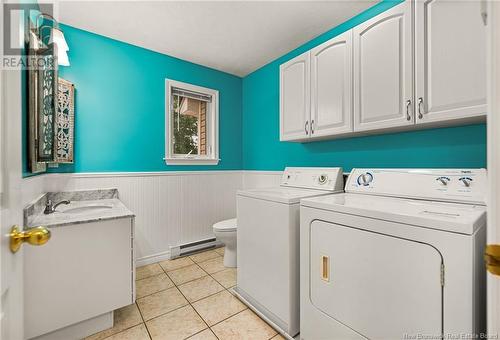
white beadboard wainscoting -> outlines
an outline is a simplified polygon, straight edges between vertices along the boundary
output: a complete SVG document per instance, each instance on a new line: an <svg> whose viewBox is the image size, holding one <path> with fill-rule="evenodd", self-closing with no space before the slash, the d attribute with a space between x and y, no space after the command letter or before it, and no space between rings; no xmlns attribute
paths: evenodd
<svg viewBox="0 0 500 340"><path fill-rule="evenodd" d="M183 171L128 173L81 173L59 174L55 173L36 176L24 179L23 188L23 200L26 204L44 192L67 191L89 189L118 188L119 197L128 208L136 214L136 257L138 266L169 258L169 247L213 237L212 225L217 221L236 217L236 192L241 189L248 188L267 187L279 185L282 172L278 171Z"/></svg>
<svg viewBox="0 0 500 340"><path fill-rule="evenodd" d="M242 171L242 175L243 187L245 189L258 188L279 186L280 182L283 172L281 171Z"/></svg>

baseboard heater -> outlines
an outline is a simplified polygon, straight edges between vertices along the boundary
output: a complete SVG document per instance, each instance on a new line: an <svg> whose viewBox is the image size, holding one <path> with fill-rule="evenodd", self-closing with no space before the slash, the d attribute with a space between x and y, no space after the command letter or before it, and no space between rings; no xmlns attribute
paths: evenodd
<svg viewBox="0 0 500 340"><path fill-rule="evenodd" d="M173 259L184 256L204 250L208 249L215 248L222 244L218 241L217 241L215 237L202 240L184 244L170 247L170 259Z"/></svg>

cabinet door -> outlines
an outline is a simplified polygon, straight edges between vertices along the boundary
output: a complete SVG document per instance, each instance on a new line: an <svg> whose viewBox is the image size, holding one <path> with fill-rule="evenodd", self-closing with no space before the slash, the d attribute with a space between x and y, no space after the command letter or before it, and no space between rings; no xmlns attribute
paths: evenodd
<svg viewBox="0 0 500 340"><path fill-rule="evenodd" d="M309 121L310 117L310 54L307 52L285 63L280 66L280 141L305 139L309 137L310 125Z"/></svg>
<svg viewBox="0 0 500 340"><path fill-rule="evenodd" d="M349 132L353 132L352 121L352 31L348 31L338 36L311 50L311 137L316 137L332 135Z"/></svg>
<svg viewBox="0 0 500 340"><path fill-rule="evenodd" d="M481 16L481 1L473 1L421 0L416 3L416 95L417 123L422 123L478 116L485 114L486 110L486 29Z"/></svg>
<svg viewBox="0 0 500 340"><path fill-rule="evenodd" d="M369 20L353 29L354 57L354 131L360 131L389 128L415 124L412 106L413 102L412 97L412 35L411 2L407 1Z"/></svg>

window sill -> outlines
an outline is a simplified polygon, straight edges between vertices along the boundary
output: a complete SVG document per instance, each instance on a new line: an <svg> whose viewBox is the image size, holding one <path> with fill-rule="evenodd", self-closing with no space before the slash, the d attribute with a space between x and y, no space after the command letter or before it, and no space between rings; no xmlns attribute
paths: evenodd
<svg viewBox="0 0 500 340"><path fill-rule="evenodd" d="M220 159L212 159L190 158L164 158L165 163L168 165L216 165L219 163Z"/></svg>

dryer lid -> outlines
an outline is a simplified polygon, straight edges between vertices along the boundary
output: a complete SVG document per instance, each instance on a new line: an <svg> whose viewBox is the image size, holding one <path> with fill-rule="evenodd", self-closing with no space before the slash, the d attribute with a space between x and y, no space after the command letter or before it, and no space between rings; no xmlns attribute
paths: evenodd
<svg viewBox="0 0 500 340"><path fill-rule="evenodd" d="M329 195L301 200L301 206L309 207L357 216L365 217L434 229L470 235L486 223L486 207L481 205L475 205L400 198L354 194L350 193Z"/></svg>
<svg viewBox="0 0 500 340"><path fill-rule="evenodd" d="M240 196L258 199L286 204L294 204L299 203L301 199L309 197L313 197L328 194L332 194L332 191L315 190L309 189L303 189L287 187L273 187L269 188L266 188L243 190L238 191L238 196Z"/></svg>

